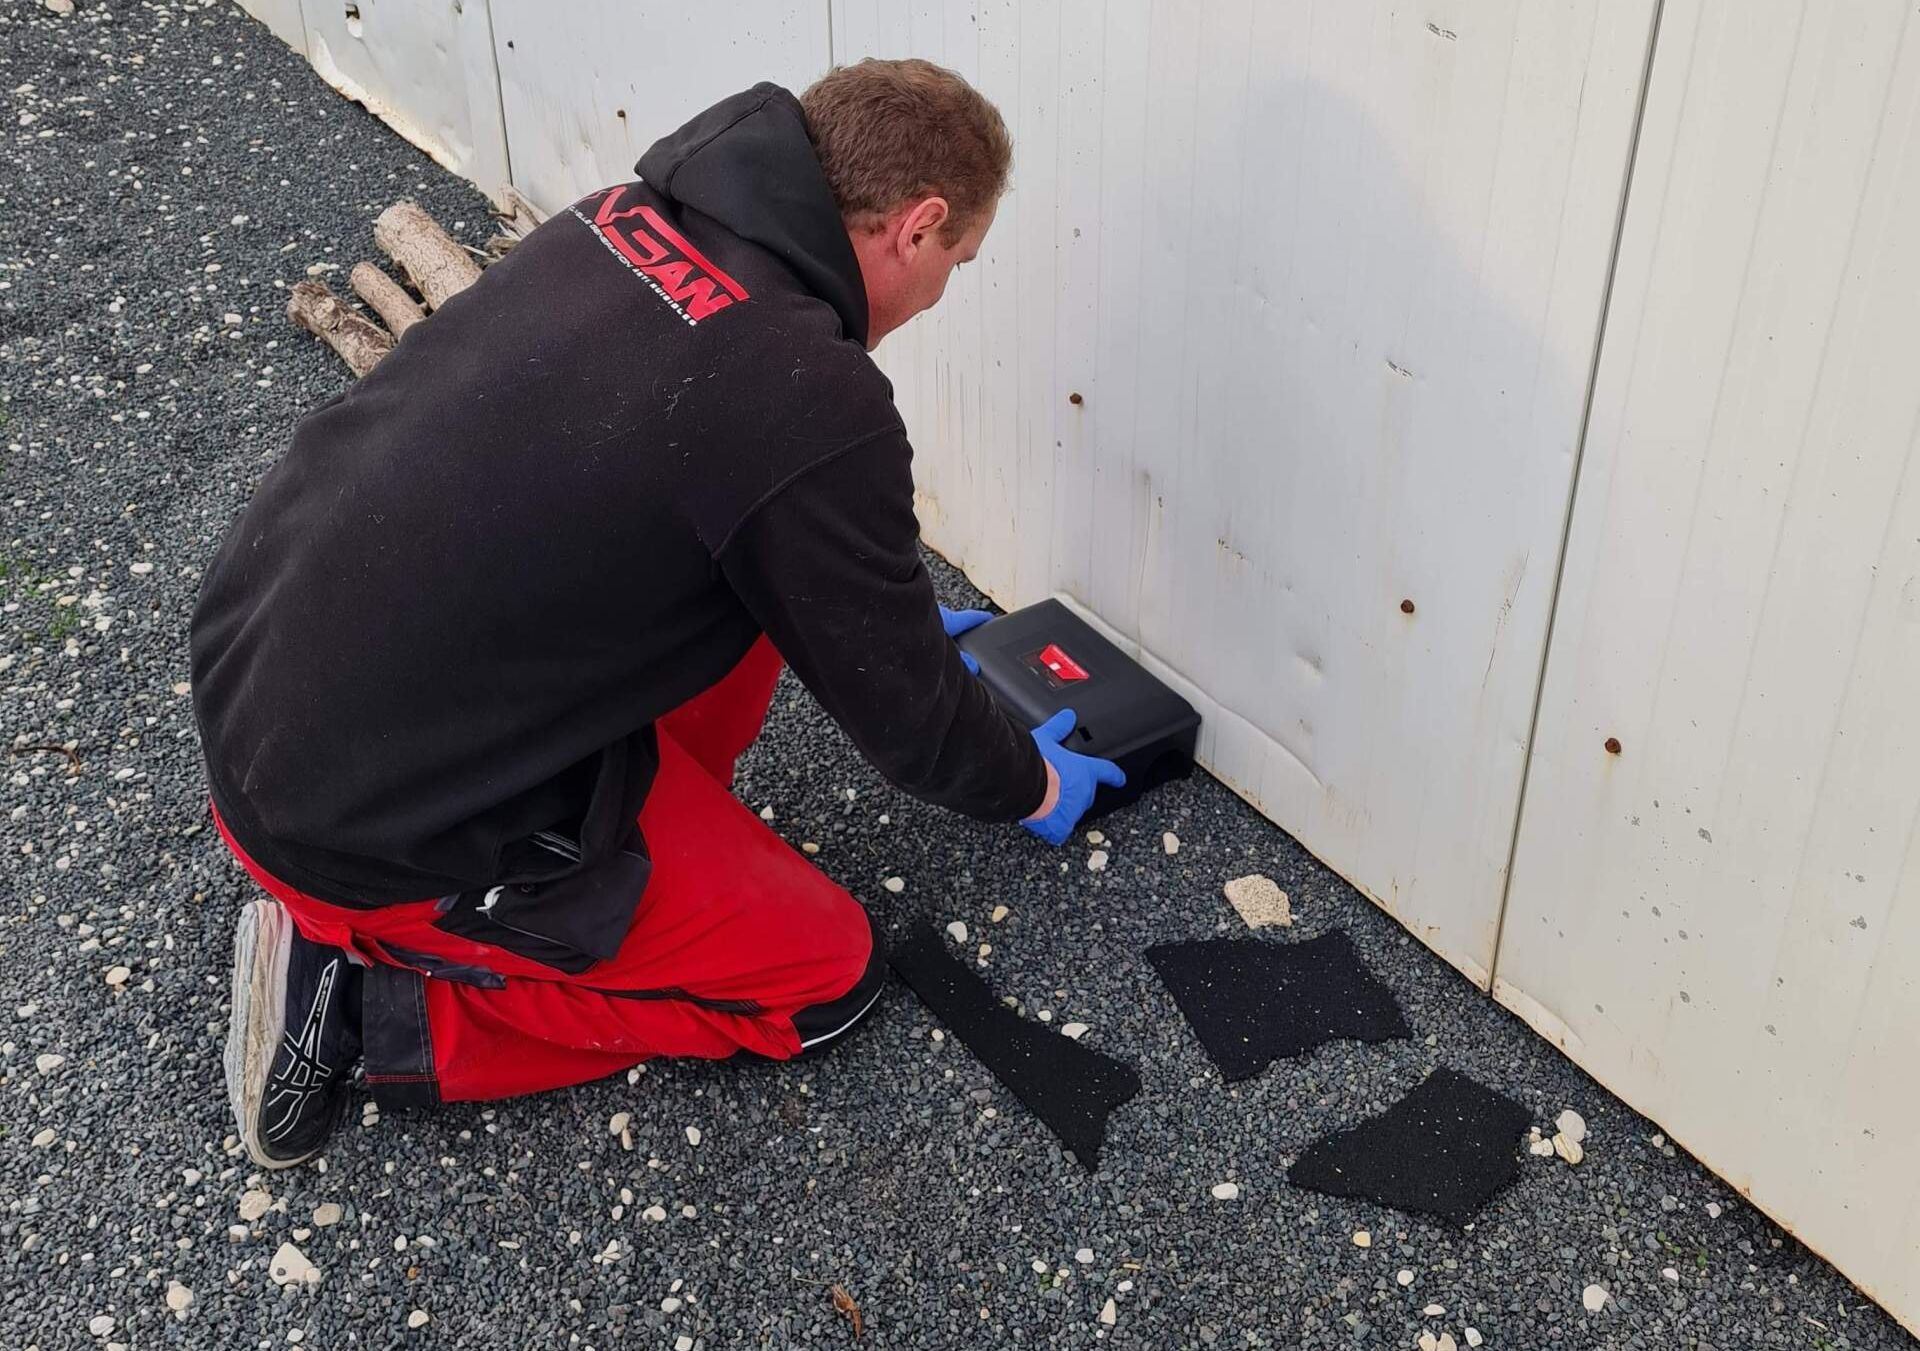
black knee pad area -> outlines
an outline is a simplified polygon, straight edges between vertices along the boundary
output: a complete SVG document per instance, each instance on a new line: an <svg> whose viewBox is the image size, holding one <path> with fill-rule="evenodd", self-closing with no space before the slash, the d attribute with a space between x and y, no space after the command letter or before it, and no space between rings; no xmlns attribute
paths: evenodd
<svg viewBox="0 0 1920 1351"><path fill-rule="evenodd" d="M887 978L888 965L885 941L872 915L863 908L873 944L867 964L860 977L846 994L827 1002L808 1006L794 1013L793 1022L805 1050L828 1045L859 1022L874 1006Z"/></svg>

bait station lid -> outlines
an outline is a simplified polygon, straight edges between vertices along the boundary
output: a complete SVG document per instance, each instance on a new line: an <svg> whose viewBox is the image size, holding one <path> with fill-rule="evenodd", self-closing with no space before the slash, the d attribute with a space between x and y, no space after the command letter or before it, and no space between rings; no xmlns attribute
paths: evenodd
<svg viewBox="0 0 1920 1351"><path fill-rule="evenodd" d="M959 636L958 645L980 663L980 675L1001 706L1025 726L1036 727L1065 707L1076 711L1077 725L1062 744L1079 753L1114 760L1128 776L1124 789L1100 788L1088 819L1133 801L1149 788L1190 773L1201 717L1191 705L1059 601L1051 599L996 618Z"/></svg>

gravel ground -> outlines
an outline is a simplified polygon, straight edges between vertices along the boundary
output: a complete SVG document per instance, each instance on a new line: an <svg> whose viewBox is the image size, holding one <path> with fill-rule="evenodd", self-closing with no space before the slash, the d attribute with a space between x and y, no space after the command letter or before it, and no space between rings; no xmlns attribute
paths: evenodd
<svg viewBox="0 0 1920 1351"><path fill-rule="evenodd" d="M665 1065L563 1094L348 1126L324 1165L259 1179L231 1149L219 1067L232 917L250 891L207 828L185 688L185 627L201 566L298 414L344 384L344 368L282 320L285 287L320 266L366 257L376 212L409 193L475 243L485 232L481 198L326 87L297 59L232 8L84 1L70 18L14 0L0 8L6 172L0 176L0 428L7 512L0 566L0 710L7 739L0 1146L0 1344L10 1347L166 1346L807 1347L853 1344L829 1287L853 1293L872 1347L1414 1346L1425 1329L1493 1347L1898 1347L1910 1340L1825 1265L1440 963L1217 783L1196 777L1104 823L1112 864L1090 873L1085 844L1051 852L1014 829L981 829L902 799L873 776L801 691L785 687L740 791L888 919L962 920L994 946L986 974L1030 1014L1089 1023L1089 1042L1137 1065L1146 1089L1116 1117L1100 1173L1086 1176L898 986L862 1036L806 1066ZM1402 1002L1417 1038L1381 1048L1336 1044L1231 1088L1212 1070L1141 955L1152 942L1238 931L1220 882L1258 870L1291 892L1298 938L1343 927ZM1464 1232L1288 1188L1282 1170L1308 1142L1385 1106L1442 1063L1508 1091L1544 1126L1570 1105L1591 1125L1585 1164L1527 1159L1522 1179ZM290 1240L324 1273L313 1289L275 1288L267 1268ZM633 1113L631 1153L607 1129L614 1112ZM243 1222L241 1196L258 1184L272 1206ZM1582 1308L1590 1283L1612 1293L1601 1313ZM941 570L949 600L969 599L964 581Z"/></svg>

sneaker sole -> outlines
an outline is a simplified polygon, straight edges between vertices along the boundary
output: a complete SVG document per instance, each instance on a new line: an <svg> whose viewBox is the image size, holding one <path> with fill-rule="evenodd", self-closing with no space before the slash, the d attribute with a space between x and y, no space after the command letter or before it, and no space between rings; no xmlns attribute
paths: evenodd
<svg viewBox="0 0 1920 1351"><path fill-rule="evenodd" d="M252 1162L264 1168L281 1169L301 1163L318 1150L294 1157L277 1157L267 1152L258 1136L261 1109L273 1062L284 1036L286 974L291 948L291 921L276 901L253 901L242 911L236 929L230 1021L223 1061L228 1096L240 1140Z"/></svg>

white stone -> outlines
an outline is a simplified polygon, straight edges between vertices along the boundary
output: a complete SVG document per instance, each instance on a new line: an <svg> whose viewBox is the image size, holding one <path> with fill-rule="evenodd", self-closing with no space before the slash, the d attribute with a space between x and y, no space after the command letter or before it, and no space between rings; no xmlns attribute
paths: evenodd
<svg viewBox="0 0 1920 1351"><path fill-rule="evenodd" d="M36 1057L35 1066L40 1074L49 1074L61 1067L66 1062L63 1055L52 1053L45 1053Z"/></svg>
<svg viewBox="0 0 1920 1351"><path fill-rule="evenodd" d="M304 1284L318 1284L322 1274L306 1257L301 1251L290 1242L284 1242L276 1252L269 1269L269 1275L275 1285Z"/></svg>
<svg viewBox="0 0 1920 1351"><path fill-rule="evenodd" d="M1046 1274L1049 1269L1048 1263L1044 1259L1034 1258L1031 1263L1032 1270L1037 1274Z"/></svg>
<svg viewBox="0 0 1920 1351"><path fill-rule="evenodd" d="M1585 1309L1590 1313L1596 1313L1600 1311L1606 1306L1610 1299L1609 1293L1601 1286L1595 1284L1586 1286L1582 1293L1582 1302Z"/></svg>
<svg viewBox="0 0 1920 1351"><path fill-rule="evenodd" d="M1061 1035L1077 1041L1085 1035L1090 1028L1085 1023L1074 1021L1063 1024L1060 1029Z"/></svg>
<svg viewBox="0 0 1920 1351"><path fill-rule="evenodd" d="M55 15L64 17L72 15L74 11L74 5L73 0L43 0L44 8Z"/></svg>
<svg viewBox="0 0 1920 1351"><path fill-rule="evenodd" d="M406 1322L409 1329L417 1329L426 1325L430 1320L430 1315L426 1310L416 1308L408 1314Z"/></svg>
<svg viewBox="0 0 1920 1351"><path fill-rule="evenodd" d="M1364 1249L1370 1248L1372 1241L1370 1231L1361 1230L1353 1233L1352 1242L1354 1246Z"/></svg>
<svg viewBox="0 0 1920 1351"><path fill-rule="evenodd" d="M1423 1308L1423 1315L1427 1317L1443 1317L1446 1311L1444 1307L1437 1303L1431 1303Z"/></svg>
<svg viewBox="0 0 1920 1351"><path fill-rule="evenodd" d="M762 808L759 813L760 817L763 821L772 822L775 818L775 812L771 805L767 805Z"/></svg>
<svg viewBox="0 0 1920 1351"><path fill-rule="evenodd" d="M1117 1306L1115 1300L1109 1297L1105 1302L1098 1316L1101 1324L1110 1327L1115 1325L1117 1320Z"/></svg>
<svg viewBox="0 0 1920 1351"><path fill-rule="evenodd" d="M1240 1195L1240 1189L1237 1183L1227 1181L1215 1185L1210 1191L1215 1200L1230 1201L1238 1199Z"/></svg>
<svg viewBox="0 0 1920 1351"><path fill-rule="evenodd" d="M685 1136L690 1146L697 1147L702 1143L702 1133L698 1127L689 1125L685 1129Z"/></svg>
<svg viewBox="0 0 1920 1351"><path fill-rule="evenodd" d="M1164 832L1162 838L1163 851L1169 856L1177 854L1181 843L1178 836L1172 832Z"/></svg>
<svg viewBox="0 0 1920 1351"><path fill-rule="evenodd" d="M93 1317L88 1324L89 1331L96 1337L104 1337L113 1332L117 1322L111 1315L101 1314Z"/></svg>
<svg viewBox="0 0 1920 1351"><path fill-rule="evenodd" d="M1584 1158L1584 1149L1578 1142L1561 1133L1556 1133L1552 1141L1552 1150L1570 1165L1578 1165Z"/></svg>
<svg viewBox="0 0 1920 1351"><path fill-rule="evenodd" d="M648 1207L642 1213L642 1218L647 1221L656 1223L663 1222L667 1219L667 1213L663 1207L657 1204Z"/></svg>
<svg viewBox="0 0 1920 1351"><path fill-rule="evenodd" d="M311 1217L314 1226L322 1228L330 1227L339 1223L344 1215L343 1207L337 1202L323 1202L315 1207Z"/></svg>
<svg viewBox="0 0 1920 1351"><path fill-rule="evenodd" d="M1077 1250L1075 1256L1077 1261L1082 1264L1091 1264L1094 1260L1095 1255L1092 1249L1083 1247Z"/></svg>
<svg viewBox="0 0 1920 1351"><path fill-rule="evenodd" d="M631 1113L619 1112L612 1115L609 1121L608 1130L610 1135L617 1137L627 1130L631 1120Z"/></svg>
<svg viewBox="0 0 1920 1351"><path fill-rule="evenodd" d="M944 1041L945 1037L943 1030L936 1028L931 1030L930 1035L931 1042L940 1043Z"/></svg>
<svg viewBox="0 0 1920 1351"><path fill-rule="evenodd" d="M802 843L801 847L803 852L809 855L817 855L820 851L820 847L818 843L811 841L807 841Z"/></svg>
<svg viewBox="0 0 1920 1351"><path fill-rule="evenodd" d="M896 876L890 876L884 880L883 885L888 892L896 894L903 892L906 885L903 878Z"/></svg>
<svg viewBox="0 0 1920 1351"><path fill-rule="evenodd" d="M204 1178L201 1170L194 1168L183 1169L183 1179L186 1185L190 1186L198 1184Z"/></svg>
<svg viewBox="0 0 1920 1351"><path fill-rule="evenodd" d="M1096 829L1087 831L1085 837L1087 843L1091 846L1098 846L1106 842L1106 838L1102 832Z"/></svg>
<svg viewBox="0 0 1920 1351"><path fill-rule="evenodd" d="M1482 1345L1483 1340L1482 1336L1476 1328L1469 1326L1464 1328L1464 1335L1467 1345L1471 1348L1476 1348Z"/></svg>
<svg viewBox="0 0 1920 1351"><path fill-rule="evenodd" d="M241 1219L250 1223L261 1218L272 1205L272 1196L264 1190L255 1189L244 1192L238 1203L238 1213Z"/></svg>
<svg viewBox="0 0 1920 1351"><path fill-rule="evenodd" d="M674 1351L692 1351L694 1341L692 1337L685 1335L676 1336L674 1344Z"/></svg>
<svg viewBox="0 0 1920 1351"><path fill-rule="evenodd" d="M1001 904L995 906L990 915L990 922L997 924L1002 922L1010 912L1007 906Z"/></svg>
<svg viewBox="0 0 1920 1351"><path fill-rule="evenodd" d="M1413 1282L1415 1278L1414 1273L1409 1269L1402 1268L1396 1274L1396 1282L1403 1287L1410 1286Z"/></svg>
<svg viewBox="0 0 1920 1351"><path fill-rule="evenodd" d="M194 1296L192 1290L176 1280L170 1280L165 1291L164 1300L169 1310L177 1314L185 1311L192 1303Z"/></svg>
<svg viewBox="0 0 1920 1351"><path fill-rule="evenodd" d="M1451 1334L1443 1331L1437 1341L1436 1351L1458 1351L1457 1343Z"/></svg>
<svg viewBox="0 0 1920 1351"><path fill-rule="evenodd" d="M978 946L977 953L978 958L983 962L992 954L992 946L986 943L982 943Z"/></svg>
<svg viewBox="0 0 1920 1351"><path fill-rule="evenodd" d="M1717 1219L1722 1214L1722 1209L1718 1203L1709 1202L1705 1208L1706 1214L1711 1218Z"/></svg>
<svg viewBox="0 0 1920 1351"><path fill-rule="evenodd" d="M1087 869L1097 872L1105 870L1109 861L1109 853L1104 850L1096 849L1089 856L1087 860Z"/></svg>
<svg viewBox="0 0 1920 1351"><path fill-rule="evenodd" d="M677 1312L682 1306L682 1300L675 1296L668 1296L661 1301L660 1308L663 1313L671 1314Z"/></svg>
<svg viewBox="0 0 1920 1351"><path fill-rule="evenodd" d="M1672 1283L1678 1283L1680 1279L1680 1275L1676 1268L1669 1266L1662 1269L1662 1273L1663 1278Z"/></svg>
<svg viewBox="0 0 1920 1351"><path fill-rule="evenodd" d="M1293 922L1288 897L1272 879L1262 874L1253 874L1230 880L1224 885L1224 893L1232 906L1250 928L1273 926L1290 926Z"/></svg>
<svg viewBox="0 0 1920 1351"><path fill-rule="evenodd" d="M1537 1137L1530 1142L1529 1149L1530 1154L1537 1157L1552 1157L1556 1152L1552 1141Z"/></svg>
<svg viewBox="0 0 1920 1351"><path fill-rule="evenodd" d="M247 1226L243 1224L233 1224L228 1227L227 1234L229 1242L234 1243L244 1242L250 1237L250 1232Z"/></svg>
<svg viewBox="0 0 1920 1351"><path fill-rule="evenodd" d="M1571 1108L1561 1112L1556 1119L1556 1127L1559 1134L1563 1135L1574 1144L1582 1144L1587 1137L1587 1126L1582 1116Z"/></svg>
<svg viewBox="0 0 1920 1351"><path fill-rule="evenodd" d="M32 1140L33 1148L48 1148L58 1140L58 1133L53 1127L45 1127L35 1134Z"/></svg>
<svg viewBox="0 0 1920 1351"><path fill-rule="evenodd" d="M115 965L108 970L105 975L105 982L110 986L116 987L124 985L130 977L131 973L129 967L122 965Z"/></svg>
<svg viewBox="0 0 1920 1351"><path fill-rule="evenodd" d="M1437 1351L1438 1341L1432 1331L1423 1329L1417 1340L1417 1344L1421 1351Z"/></svg>
<svg viewBox="0 0 1920 1351"><path fill-rule="evenodd" d="M954 942L964 945L968 940L968 932L966 924L962 921L956 920L946 925L946 932Z"/></svg>

